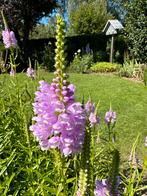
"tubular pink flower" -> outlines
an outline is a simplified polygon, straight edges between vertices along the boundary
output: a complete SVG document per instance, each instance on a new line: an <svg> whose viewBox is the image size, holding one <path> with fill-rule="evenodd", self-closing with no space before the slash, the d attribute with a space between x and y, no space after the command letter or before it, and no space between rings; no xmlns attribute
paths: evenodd
<svg viewBox="0 0 147 196"><path fill-rule="evenodd" d="M5 48L7 48L14 47L14 49L17 45L17 42L14 32L9 30L10 29L7 29L2 31L3 42L5 46Z"/></svg>
<svg viewBox="0 0 147 196"><path fill-rule="evenodd" d="M36 122L30 128L37 140L38 140L42 150L47 150L53 148L58 148L61 152L65 156L79 152L81 150L84 139L85 125L85 112L80 103L75 102L74 92L75 88L72 84L63 87L61 91L59 84L54 80L50 85L44 81L39 81L40 85L37 92L35 94L35 101L33 105L34 112L36 116L32 120ZM62 94L62 100L61 96Z"/></svg>
<svg viewBox="0 0 147 196"><path fill-rule="evenodd" d="M100 120L100 119L97 114L95 107L95 104L91 102L90 98L87 103L85 105L85 109L87 116L87 118L90 123L91 127L92 127L97 124L99 124Z"/></svg>

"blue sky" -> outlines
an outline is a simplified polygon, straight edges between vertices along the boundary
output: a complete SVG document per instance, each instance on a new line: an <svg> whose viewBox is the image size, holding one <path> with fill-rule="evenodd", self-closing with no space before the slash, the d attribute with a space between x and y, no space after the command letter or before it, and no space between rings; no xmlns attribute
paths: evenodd
<svg viewBox="0 0 147 196"><path fill-rule="evenodd" d="M47 24L48 23L49 17L43 17L40 21L41 24Z"/></svg>

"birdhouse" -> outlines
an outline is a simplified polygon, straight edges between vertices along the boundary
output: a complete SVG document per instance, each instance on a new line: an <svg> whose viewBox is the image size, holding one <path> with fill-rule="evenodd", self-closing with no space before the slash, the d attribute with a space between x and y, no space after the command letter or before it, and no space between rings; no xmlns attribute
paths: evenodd
<svg viewBox="0 0 147 196"><path fill-rule="evenodd" d="M123 27L121 23L117 20L116 19L114 20L108 20L103 30L103 32L107 35L113 35L117 34L118 30L124 29L123 28Z"/></svg>
<svg viewBox="0 0 147 196"><path fill-rule="evenodd" d="M117 20L116 19L114 20L108 20L102 32L103 32L107 35L111 35L112 39L111 37L111 45L110 58L110 62L113 63L113 56L114 42L114 35L118 33L119 30L123 29L123 27L121 23Z"/></svg>

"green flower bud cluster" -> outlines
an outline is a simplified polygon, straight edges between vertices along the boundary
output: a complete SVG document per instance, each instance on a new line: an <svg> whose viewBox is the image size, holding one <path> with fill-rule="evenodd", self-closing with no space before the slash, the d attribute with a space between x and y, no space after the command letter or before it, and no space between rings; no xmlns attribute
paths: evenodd
<svg viewBox="0 0 147 196"><path fill-rule="evenodd" d="M54 82L57 84L56 88L58 85L58 90L59 92L57 93L61 102L64 98L62 94L62 91L65 90L69 83L67 80L68 76L67 75L64 71L65 67L65 53L64 49L65 41L65 24L62 17L59 15L57 15L56 34L56 41L55 46L56 44L55 55L55 65L56 71L54 72L55 76Z"/></svg>
<svg viewBox="0 0 147 196"><path fill-rule="evenodd" d="M65 34L65 24L61 16L59 15L57 15L57 20L56 37L56 42L55 46L56 44L55 55L55 63L56 73L55 73L57 77L58 77L62 80L60 82L62 83L65 78L66 80L66 74L64 73L65 63L65 54L64 50Z"/></svg>
<svg viewBox="0 0 147 196"><path fill-rule="evenodd" d="M94 153L90 151L93 151L91 141L92 138L91 133L91 129L89 124L85 132L85 137L84 142L83 149L81 157L81 167L79 177L79 182L78 184L79 188L80 196L86 196L93 195L94 188L93 181L93 172L91 156Z"/></svg>
<svg viewBox="0 0 147 196"><path fill-rule="evenodd" d="M87 177L88 179L87 169L83 170L84 169L81 169L79 175L79 183L78 184L79 188L78 192L79 190L79 195L82 196L88 195L86 194L87 184Z"/></svg>

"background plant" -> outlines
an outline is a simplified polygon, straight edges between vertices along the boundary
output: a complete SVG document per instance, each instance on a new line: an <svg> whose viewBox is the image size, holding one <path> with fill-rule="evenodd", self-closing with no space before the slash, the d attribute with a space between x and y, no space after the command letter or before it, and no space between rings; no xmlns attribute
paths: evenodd
<svg viewBox="0 0 147 196"><path fill-rule="evenodd" d="M49 42L47 46L45 48L44 53L42 58L44 66L45 67L50 71L54 71L55 70L54 63L55 65L55 60L54 59L55 55L53 47L51 43Z"/></svg>
<svg viewBox="0 0 147 196"><path fill-rule="evenodd" d="M14 1L8 1L2 0L0 3L0 9L3 10L8 19L9 23L9 27L15 32L16 38L17 38L19 47L20 47L22 56L21 57L24 63L25 62L26 63L28 58L28 54L27 41L29 37L29 35L31 31L42 17L47 16L53 11L53 9L57 7L57 1L48 1L50 2L44 1L40 1L38 0L34 5L34 1L29 1L27 2L23 0L19 1L18 0Z"/></svg>
<svg viewBox="0 0 147 196"><path fill-rule="evenodd" d="M125 61L125 62L122 67L121 67L119 72L120 76L126 76L124 77L134 78L138 79L143 80L144 70L144 66L136 61L137 60L132 60L128 61Z"/></svg>
<svg viewBox="0 0 147 196"><path fill-rule="evenodd" d="M133 196L137 194L142 195L144 191L144 189L146 193L147 187L147 186L143 184L147 182L145 181L144 183L144 176L146 172L147 168L147 162L146 157L142 164L137 158L136 153L137 144L139 137L139 135L138 135L133 144L130 155L128 165L129 163L128 168L125 174L121 174L124 186L124 195L126 195Z"/></svg>
<svg viewBox="0 0 147 196"><path fill-rule="evenodd" d="M120 66L119 64L113 63L114 64L107 62L98 62L94 64L93 64L90 69L92 72L104 72L102 73L111 72L115 72L119 70Z"/></svg>
<svg viewBox="0 0 147 196"><path fill-rule="evenodd" d="M72 1L72 0L68 2L68 7L69 21L70 27L69 25L69 30L68 34L72 35L87 34L92 34L101 32L108 19L110 19L112 16L108 13L107 12L107 5L106 1L97 0L93 1L94 0L86 1Z"/></svg>
<svg viewBox="0 0 147 196"><path fill-rule="evenodd" d="M73 61L71 62L69 66L68 71L72 72L81 73L86 73L90 68L93 62L93 55L89 53L90 54L85 54L81 55L80 52L77 52L74 57Z"/></svg>

